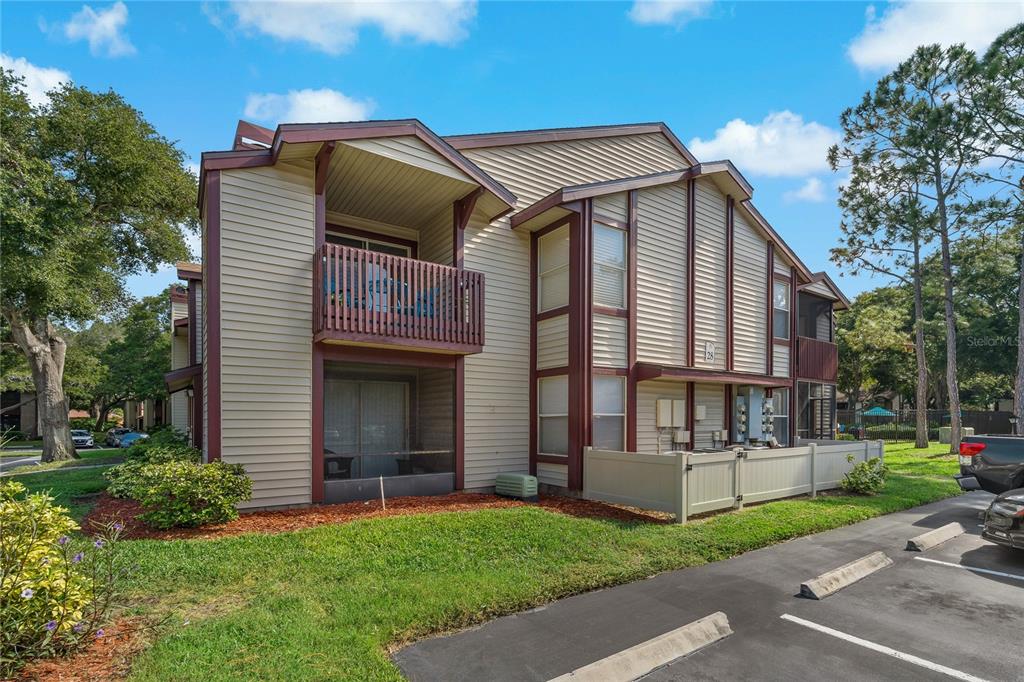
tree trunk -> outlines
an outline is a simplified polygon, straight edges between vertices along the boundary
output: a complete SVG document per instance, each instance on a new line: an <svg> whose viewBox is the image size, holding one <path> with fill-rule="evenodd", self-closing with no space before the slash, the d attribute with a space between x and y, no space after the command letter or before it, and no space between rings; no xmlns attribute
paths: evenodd
<svg viewBox="0 0 1024 682"><path fill-rule="evenodd" d="M15 312L5 310L4 314L11 326L12 336L26 356L33 375L38 407L39 421L38 428L43 440L42 462L48 462L74 459L78 458L71 435L68 413L68 402L64 393L62 383L66 351L66 342L58 336L47 318L31 320L31 324L27 323Z"/></svg>
<svg viewBox="0 0 1024 682"><path fill-rule="evenodd" d="M928 377L925 353L923 307L922 277L920 263L920 238L915 233L914 244L914 264L913 277L914 299L915 353L917 369L915 392L915 447L924 448L928 446L927 401Z"/></svg>
<svg viewBox="0 0 1024 682"><path fill-rule="evenodd" d="M1021 247L1018 299L1019 310L1018 319L1017 370L1014 389L1014 414L1016 418L1015 431L1016 435L1024 435L1024 225L1020 225Z"/></svg>
<svg viewBox="0 0 1024 682"><path fill-rule="evenodd" d="M953 284L948 221L945 198L942 186L940 169L936 166L935 177L941 248L941 258L943 279L946 338L946 379L949 403L951 433L950 452L958 453L961 436L961 427L960 404L957 374L957 337L953 295Z"/></svg>

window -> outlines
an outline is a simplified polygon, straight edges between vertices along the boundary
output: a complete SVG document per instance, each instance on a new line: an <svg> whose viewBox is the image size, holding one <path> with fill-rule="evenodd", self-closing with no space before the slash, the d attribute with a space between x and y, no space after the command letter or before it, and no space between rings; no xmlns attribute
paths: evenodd
<svg viewBox="0 0 1024 682"><path fill-rule="evenodd" d="M627 244L626 240L627 236L625 231L594 223L593 266L593 302L598 305L603 305L616 308L624 308L626 304Z"/></svg>
<svg viewBox="0 0 1024 682"><path fill-rule="evenodd" d="M615 451L625 451L625 414L624 377L598 375L593 378L593 415L592 436L594 448Z"/></svg>
<svg viewBox="0 0 1024 682"><path fill-rule="evenodd" d="M538 243L538 277L539 311L542 312L569 305L569 228L565 226L539 238Z"/></svg>
<svg viewBox="0 0 1024 682"><path fill-rule="evenodd" d="M343 234L331 233L325 234L325 241L329 243L342 245L371 251L385 254L406 257L411 256L411 250L409 246L403 245L399 245L380 240L370 239Z"/></svg>
<svg viewBox="0 0 1024 682"><path fill-rule="evenodd" d="M786 339L790 338L790 308L791 304L789 295L790 287L788 282L775 281L773 292L773 334L775 338Z"/></svg>
<svg viewBox="0 0 1024 682"><path fill-rule="evenodd" d="M541 378L538 382L538 402L539 438L538 451L545 454L568 455L568 375Z"/></svg>
<svg viewBox="0 0 1024 682"><path fill-rule="evenodd" d="M774 389L772 399L774 416L773 423L773 435L781 445L789 445L789 389Z"/></svg>

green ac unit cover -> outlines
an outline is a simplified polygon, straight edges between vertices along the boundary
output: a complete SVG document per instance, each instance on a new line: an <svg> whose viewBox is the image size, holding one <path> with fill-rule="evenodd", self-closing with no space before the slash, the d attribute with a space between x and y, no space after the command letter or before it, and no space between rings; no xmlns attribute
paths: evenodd
<svg viewBox="0 0 1024 682"><path fill-rule="evenodd" d="M496 479L495 491L498 495L522 498L535 498L538 494L538 483L536 477L524 474L499 474Z"/></svg>

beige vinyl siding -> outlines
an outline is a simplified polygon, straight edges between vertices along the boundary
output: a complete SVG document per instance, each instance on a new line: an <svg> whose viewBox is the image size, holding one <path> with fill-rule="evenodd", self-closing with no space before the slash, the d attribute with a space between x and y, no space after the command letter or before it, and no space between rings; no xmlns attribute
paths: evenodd
<svg viewBox="0 0 1024 682"><path fill-rule="evenodd" d="M485 273L486 341L483 352L465 357L465 473L464 486L469 489L493 486L497 473L528 471L530 382L530 235L513 232L506 218L489 225L473 222L465 230L465 268Z"/></svg>
<svg viewBox="0 0 1024 682"><path fill-rule="evenodd" d="M483 352L465 358L465 486L470 489L493 486L496 473L528 471L530 382L530 236L511 231L507 217L486 225L471 221L465 236L465 268L485 273L486 343ZM661 134L655 134L467 150L463 154L517 195L520 210L562 186L670 170L689 165Z"/></svg>
<svg viewBox="0 0 1024 682"><path fill-rule="evenodd" d="M790 376L790 348L788 344L773 344L773 370L772 375L778 377L786 377Z"/></svg>
<svg viewBox="0 0 1024 682"><path fill-rule="evenodd" d="M767 278L767 241L737 211L734 215L733 327L734 367L736 371L765 374L767 364L767 309L768 301Z"/></svg>
<svg viewBox="0 0 1024 682"><path fill-rule="evenodd" d="M667 452L673 449L672 436L672 429L665 429L660 432L657 428L657 399L686 400L687 383L675 381L664 381L653 380L638 382L637 389L637 453L658 454L660 441L660 452Z"/></svg>
<svg viewBox="0 0 1024 682"><path fill-rule="evenodd" d="M613 194L600 196L593 198L593 213L624 222L628 220L628 192L620 192Z"/></svg>
<svg viewBox="0 0 1024 682"><path fill-rule="evenodd" d="M816 317L816 338L820 340L827 341L831 339L832 328L831 317L826 311Z"/></svg>
<svg viewBox="0 0 1024 682"><path fill-rule="evenodd" d="M774 270L776 274L789 276L791 274L791 270L789 262L778 254L778 248L776 248L774 259Z"/></svg>
<svg viewBox="0 0 1024 682"><path fill-rule="evenodd" d="M424 224L421 228L419 234L419 245L418 259L425 261L452 266L453 240L453 219L452 206L445 207Z"/></svg>
<svg viewBox="0 0 1024 682"><path fill-rule="evenodd" d="M637 360L676 366L686 365L687 284L686 189L681 183L639 190L637 204Z"/></svg>
<svg viewBox="0 0 1024 682"><path fill-rule="evenodd" d="M184 433L188 433L189 423L187 391L181 390L171 394L169 399L170 417L170 423L173 428ZM188 366L188 340L187 335L172 335L172 358L171 369L178 369Z"/></svg>
<svg viewBox="0 0 1024 682"><path fill-rule="evenodd" d="M694 401L696 406L704 406L706 410L706 415L704 420L695 421L694 436L695 447L700 448L713 447L713 432L723 430L725 426L725 409L724 386L720 384L703 384L697 383L695 387Z"/></svg>
<svg viewBox="0 0 1024 682"><path fill-rule="evenodd" d="M173 329L173 322L178 319L187 318L188 314L188 307L186 302L181 302L173 300L171 302L171 313L172 331Z"/></svg>
<svg viewBox="0 0 1024 682"><path fill-rule="evenodd" d="M467 175L453 165L419 138L413 135L406 136L387 137L345 141L343 144L442 175L467 182L472 181Z"/></svg>
<svg viewBox="0 0 1024 682"><path fill-rule="evenodd" d="M311 503L311 301L314 217L312 164L279 164L274 167L222 171L221 216L221 360L222 460L243 465L253 482L253 496L247 507Z"/></svg>
<svg viewBox="0 0 1024 682"><path fill-rule="evenodd" d="M567 465L541 462L537 464L537 477L539 483L544 484L562 487L567 487Z"/></svg>
<svg viewBox="0 0 1024 682"><path fill-rule="evenodd" d="M696 184L695 213L696 218L694 298L695 302L694 361L696 367L708 369L726 369L726 247L727 235L726 212L726 198L710 180L698 180ZM705 361L706 345L709 341L715 345L714 361Z"/></svg>
<svg viewBox="0 0 1024 682"><path fill-rule="evenodd" d="M803 287L801 291L814 294L828 300L834 301L838 300L829 287L823 282L816 282Z"/></svg>
<svg viewBox="0 0 1024 682"><path fill-rule="evenodd" d="M520 210L533 203L560 187L679 169L691 166L660 132L603 138L553 142L465 150L463 153L486 172L510 189L517 197Z"/></svg>
<svg viewBox="0 0 1024 682"><path fill-rule="evenodd" d="M564 367L568 367L568 315L562 315L546 319L537 323L537 369L544 369Z"/></svg>
<svg viewBox="0 0 1024 682"><path fill-rule="evenodd" d="M627 367L627 319L599 314L594 314L592 321L593 366L603 367L622 368Z"/></svg>

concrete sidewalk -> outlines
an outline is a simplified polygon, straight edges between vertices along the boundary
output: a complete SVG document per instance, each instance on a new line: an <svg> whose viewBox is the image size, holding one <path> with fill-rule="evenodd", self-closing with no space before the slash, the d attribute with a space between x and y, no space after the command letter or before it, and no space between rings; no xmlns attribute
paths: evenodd
<svg viewBox="0 0 1024 682"><path fill-rule="evenodd" d="M784 612L850 632L864 639L884 639L888 646L993 680L1022 679L1024 660L1008 660L977 645L985 632L1024 632L1024 608L1007 609L1007 604L1024 605L1024 584L987 579L965 571L914 561L920 554L903 550L909 537L956 520L969 530L957 543L949 560L981 552L988 563L1024 574L1024 560L1017 570L1012 555L977 538L978 513L992 499L988 493L974 493L754 551L723 562L662 574L647 580L569 598L526 613L505 617L466 632L420 642L396 653L394 661L411 680L548 680L616 653L720 610L727 614L734 635L651 674L650 679L948 679L944 676L779 619ZM820 602L798 597L800 582L875 551L884 551L896 564ZM949 580L955 598L934 585L934 581ZM968 614L962 607L965 601L974 605ZM927 570L928 581L915 582Z"/></svg>

